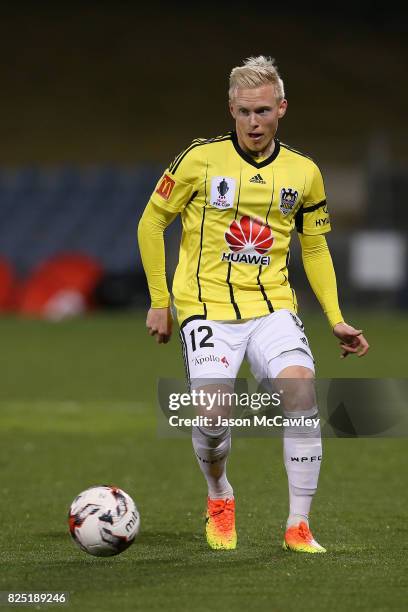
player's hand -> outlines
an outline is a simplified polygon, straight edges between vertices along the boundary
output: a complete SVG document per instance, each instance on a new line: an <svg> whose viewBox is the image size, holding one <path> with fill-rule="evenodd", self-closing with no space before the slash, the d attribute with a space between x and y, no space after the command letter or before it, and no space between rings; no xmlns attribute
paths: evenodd
<svg viewBox="0 0 408 612"><path fill-rule="evenodd" d="M173 322L170 309L171 308L168 307L164 308L150 308L147 315L146 324L147 329L150 336L156 336L156 341L159 343L167 343L170 339L172 332L172 324Z"/></svg>
<svg viewBox="0 0 408 612"><path fill-rule="evenodd" d="M342 350L341 358L347 357L350 353L354 353L361 357L365 355L369 349L369 345L362 332L362 330L358 330L344 322L334 325L333 332L336 337L340 339L340 346Z"/></svg>

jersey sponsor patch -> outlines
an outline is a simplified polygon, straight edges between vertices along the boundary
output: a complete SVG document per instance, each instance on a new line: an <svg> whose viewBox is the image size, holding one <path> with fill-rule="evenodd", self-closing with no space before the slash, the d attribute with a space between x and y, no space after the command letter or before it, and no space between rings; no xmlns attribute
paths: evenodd
<svg viewBox="0 0 408 612"><path fill-rule="evenodd" d="M165 174L162 179L156 191L161 197L167 201L168 199L169 201L170 196L175 185L175 181L170 177L166 174Z"/></svg>
<svg viewBox="0 0 408 612"><path fill-rule="evenodd" d="M286 215L291 212L294 208L296 204L298 196L298 192L294 189L290 188L282 188L280 194L280 201L279 208L283 215Z"/></svg>
<svg viewBox="0 0 408 612"><path fill-rule="evenodd" d="M226 369L230 364L225 356L220 356L211 354L209 355L199 355L192 358L192 364L195 366L201 366L210 362L222 363Z"/></svg>
<svg viewBox="0 0 408 612"><path fill-rule="evenodd" d="M236 182L234 178L218 176L212 178L211 185L210 202L212 206L222 210L234 207L234 201L236 185Z"/></svg>
<svg viewBox="0 0 408 612"><path fill-rule="evenodd" d="M327 204L324 204L324 206L322 206L322 213L323 213L328 216L322 217L320 217L315 220L315 225L316 227L320 227L325 226L330 224L330 216L329 216Z"/></svg>
<svg viewBox="0 0 408 612"><path fill-rule="evenodd" d="M274 240L270 227L257 218L252 218L246 215L239 220L233 220L230 225L229 229L225 233L225 239L230 249L229 253L223 253L221 259L223 261L256 265L269 265L271 259L267 254L271 248Z"/></svg>
<svg viewBox="0 0 408 612"><path fill-rule="evenodd" d="M322 227L328 225L330 222L330 220L328 216L327 217L315 219L315 226L318 227Z"/></svg>

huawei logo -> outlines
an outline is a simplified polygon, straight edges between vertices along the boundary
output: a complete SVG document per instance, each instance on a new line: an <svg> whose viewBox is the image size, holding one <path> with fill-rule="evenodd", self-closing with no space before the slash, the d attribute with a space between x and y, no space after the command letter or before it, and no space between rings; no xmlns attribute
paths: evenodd
<svg viewBox="0 0 408 612"><path fill-rule="evenodd" d="M244 216L238 223L235 219L231 224L229 229L225 234L225 238L231 250L235 252L251 252L256 251L257 253L264 254L270 249L273 243L272 231L268 225L264 225L260 219L253 219L248 216Z"/></svg>
<svg viewBox="0 0 408 612"><path fill-rule="evenodd" d="M259 219L254 219L248 216L243 216L239 221L235 220L231 223L229 228L225 233L225 238L230 250L234 253L223 253L222 261L232 261L238 263L248 263L258 265L268 265L270 262L270 257L265 255L271 248L274 240L271 229Z"/></svg>

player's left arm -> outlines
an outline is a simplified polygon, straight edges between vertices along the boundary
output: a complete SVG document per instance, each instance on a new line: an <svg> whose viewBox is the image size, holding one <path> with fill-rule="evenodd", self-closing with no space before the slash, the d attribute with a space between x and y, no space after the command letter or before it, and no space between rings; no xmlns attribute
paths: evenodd
<svg viewBox="0 0 408 612"><path fill-rule="evenodd" d="M362 356L368 352L369 345L361 330L355 328L344 321L339 305L336 278L332 258L324 234L328 232L331 228L322 176L318 167L313 163L310 182L304 198L295 218L296 225L302 250L302 257L304 268L310 284L328 319L334 334L340 341L341 357L345 357L352 353Z"/></svg>
<svg viewBox="0 0 408 612"><path fill-rule="evenodd" d="M327 317L334 334L340 341L340 346L342 350L342 358L351 353L355 353L359 356L365 355L370 347L361 330L357 329L344 322L342 314L339 306L336 277L330 252L324 235L311 236L299 233L304 268L309 282Z"/></svg>

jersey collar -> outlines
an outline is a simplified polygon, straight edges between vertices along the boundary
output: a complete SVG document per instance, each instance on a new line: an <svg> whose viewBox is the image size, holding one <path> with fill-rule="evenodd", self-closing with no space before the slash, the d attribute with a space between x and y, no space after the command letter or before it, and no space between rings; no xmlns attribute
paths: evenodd
<svg viewBox="0 0 408 612"><path fill-rule="evenodd" d="M274 138L275 143L275 147L273 153L266 159L260 162L256 162L254 158L243 150L240 146L238 142L237 136L235 130L231 134L234 147L238 154L248 163L253 166L257 168L261 168L266 166L275 160L278 155L280 151L280 143L278 139Z"/></svg>

